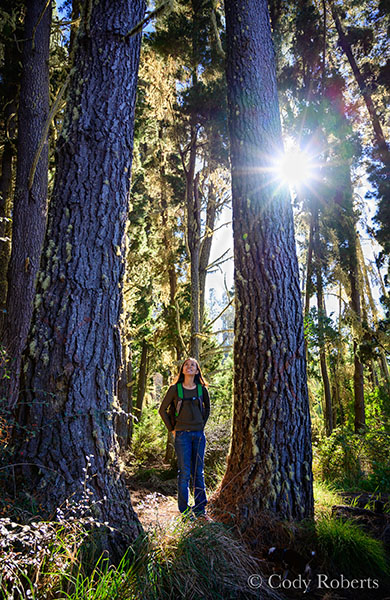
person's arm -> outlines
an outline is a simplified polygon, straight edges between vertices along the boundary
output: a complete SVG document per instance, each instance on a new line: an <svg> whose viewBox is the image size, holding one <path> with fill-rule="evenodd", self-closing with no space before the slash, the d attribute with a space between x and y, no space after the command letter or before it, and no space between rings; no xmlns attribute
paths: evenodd
<svg viewBox="0 0 390 600"><path fill-rule="evenodd" d="M176 391L173 384L168 390L161 404L159 409L159 413L165 424L169 432L170 431L174 431L169 415L167 411L170 405L174 400Z"/></svg>
<svg viewBox="0 0 390 600"><path fill-rule="evenodd" d="M203 392L204 412L204 425L205 425L209 417L210 411L210 400L208 390L204 385L203 387Z"/></svg>

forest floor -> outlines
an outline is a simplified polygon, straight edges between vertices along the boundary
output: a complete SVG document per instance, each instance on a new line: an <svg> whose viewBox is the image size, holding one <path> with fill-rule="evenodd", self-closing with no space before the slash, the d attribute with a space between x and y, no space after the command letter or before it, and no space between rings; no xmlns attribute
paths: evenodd
<svg viewBox="0 0 390 600"><path fill-rule="evenodd" d="M133 507L145 531L151 533L171 528L180 517L180 513L177 507L177 483L176 472L167 465L159 463L153 463L135 471L130 470L127 474L127 483L130 491ZM329 590L326 594L319 593L307 594L307 598L333 600L390 600L390 590L386 584L380 591L374 590L365 590L362 594L348 590ZM363 491L359 493L347 492L340 492L345 507L352 506L351 510L359 510L359 506L365 512L364 508L372 498L372 494ZM284 590L286 599L295 599L301 597L300 593ZM382 501L387 504L390 500L389 495L382 495Z"/></svg>
<svg viewBox="0 0 390 600"><path fill-rule="evenodd" d="M163 465L159 464L151 465L142 473L141 477L137 476L130 472L127 478L128 487L130 491L133 508L137 514L142 525L145 530L149 530L159 527L165 527L179 517L180 513L177 506L177 478L175 474L171 479L161 480L156 472L161 473ZM168 465L165 465L166 472L170 474Z"/></svg>

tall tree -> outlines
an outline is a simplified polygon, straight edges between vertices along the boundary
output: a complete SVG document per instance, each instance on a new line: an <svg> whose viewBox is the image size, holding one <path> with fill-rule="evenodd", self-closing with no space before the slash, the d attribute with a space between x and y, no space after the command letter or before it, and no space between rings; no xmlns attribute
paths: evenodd
<svg viewBox="0 0 390 600"><path fill-rule="evenodd" d="M46 223L48 167L48 146L45 125L49 111L49 46L51 19L51 3L46 0L27 0L26 9L23 51L23 68L19 101L18 120L17 168L12 220L12 249L8 269L8 286L5 316L2 325L1 340L7 352L9 379L1 378L4 396L8 398L10 408L14 407L18 396L21 359L26 342L32 316L36 277L39 269L40 258Z"/></svg>
<svg viewBox="0 0 390 600"><path fill-rule="evenodd" d="M7 292L7 270L11 249L11 235L12 191L14 179L16 139L17 127L17 110L21 71L21 47L18 40L23 39L23 22L21 16L23 10L22 1L17 1L5 11L2 4L2 25L0 29L0 45L4 57L0 69L1 84L0 89L0 98L2 129L1 144L2 148L0 186L0 330L5 307Z"/></svg>
<svg viewBox="0 0 390 600"><path fill-rule="evenodd" d="M325 426L327 435L331 435L333 428L333 419L331 391L326 360L326 350L324 330L325 304L323 289L322 256L319 226L319 213L318 206L315 204L313 208L314 212L314 250L315 262L317 303L318 323L318 337L320 365L323 383L324 393L324 404Z"/></svg>
<svg viewBox="0 0 390 600"><path fill-rule="evenodd" d="M286 188L279 185L270 169L275 153L282 148L280 120L277 96L274 57L267 4L265 0L247 1L225 0L227 39L227 72L231 149L236 308L234 354L234 414L232 438L226 474L221 484L215 505L236 514L241 529L255 523L260 511L269 510L284 518L305 518L313 513L311 455L311 432L306 375L305 350L301 301L291 205Z"/></svg>
<svg viewBox="0 0 390 600"><path fill-rule="evenodd" d="M120 324L125 245L125 230L129 200L129 186L132 156L135 100L141 35L129 35L133 27L142 20L145 8L144 0L119 0L113 3L108 0L93 0L85 4L77 39L63 128L58 144L57 169L35 302L35 310L24 366L23 404L20 419L21 423L36 423L37 431L19 444L19 454L23 456L25 481L45 510L51 511L71 497L76 501L82 496L84 475L90 457L92 477L88 481L95 514L112 527L102 539L102 544L114 554L120 553L127 545L122 545L123 535L132 540L139 533L140 527L119 469L113 423L113 404L121 358Z"/></svg>

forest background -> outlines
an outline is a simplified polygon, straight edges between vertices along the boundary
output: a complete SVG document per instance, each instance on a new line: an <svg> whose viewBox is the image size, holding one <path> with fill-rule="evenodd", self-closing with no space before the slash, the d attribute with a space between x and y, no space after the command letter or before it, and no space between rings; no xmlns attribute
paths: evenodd
<svg viewBox="0 0 390 600"><path fill-rule="evenodd" d="M67 515L89 501L85 483L81 494L73 483L90 470L96 472L89 491L98 507L95 517L115 528L124 519L131 523L129 536L136 539L140 526L131 508L121 509L127 488L114 485L104 465L117 465L116 444L120 447L121 466L136 482L171 478L175 467L172 441L158 416L158 406L172 378L187 355L198 358L209 382L213 409L207 428L206 480L209 490L225 489L228 472L234 473L234 446L226 473L226 460L232 440L241 443L232 422L245 423L245 398L233 417L233 375L237 392L245 376L237 365L263 358L261 347L251 356L250 324L237 312L246 298L224 275L232 261L233 248L219 253L214 241L232 222L231 161L229 154L227 53L224 6L218 1L157 2L146 19L141 46L139 32L146 7L136 1L126 22L110 7L93 22L88 6L75 0L56 7L49 2L1 2L1 101L2 111L0 201L1 402L2 470L6 490L0 499L2 514L22 523L40 514L53 515L70 495L75 499ZM268 2L282 127L286 158L277 139L266 159L253 145L253 163L271 182L275 194L290 184L293 208L296 245L304 326L315 499L321 503L330 488L363 497L366 511L378 500L386 513L390 489L389 444L390 389L389 346L389 115L390 63L388 48L390 17L388 0L334 2L330 0L276 1ZM104 23L129 43L120 53L113 42L88 42L90 28ZM67 313L76 289L76 280L82 281L90 313L84 311L85 303ZM266 306L248 293L247 305L267 322ZM244 254L251 244L249 219L240 223ZM222 272L223 294L209 286L208 277ZM101 534L103 548L119 547L118 535ZM101 82L91 64L111 65L112 80L101 70ZM279 509L274 511L287 518L307 516L311 504L308 496L305 515ZM230 507L232 500L220 493L214 510ZM262 419L260 405L250 407L252 424ZM296 430L286 438L280 457L297 438ZM86 365L93 363L100 371L93 382ZM235 267L239 271L241 249L236 244ZM71 292L61 296L65 281L72 281ZM94 194L100 202L82 212ZM284 247L286 240L281 232L274 245ZM99 272L100 281L94 289L90 276ZM52 350L54 337L65 351ZM78 217L71 212L78 203L83 206ZM74 281L67 265L75 264ZM86 32L77 40L77 31L84 26ZM102 501L109 489L111 504ZM269 489L278 490L270 475ZM120 182L113 192L109 181ZM92 121L97 113L101 129ZM248 487L252 503L255 489Z"/></svg>

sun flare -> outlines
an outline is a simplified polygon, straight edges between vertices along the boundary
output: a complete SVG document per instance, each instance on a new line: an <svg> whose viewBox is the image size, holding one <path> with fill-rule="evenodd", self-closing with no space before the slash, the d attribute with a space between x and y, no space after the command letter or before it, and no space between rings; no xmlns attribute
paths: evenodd
<svg viewBox="0 0 390 600"><path fill-rule="evenodd" d="M296 148L285 151L283 155L276 161L275 168L278 176L282 181L291 186L298 187L308 183L314 177L314 167L311 158L308 153L302 150Z"/></svg>

